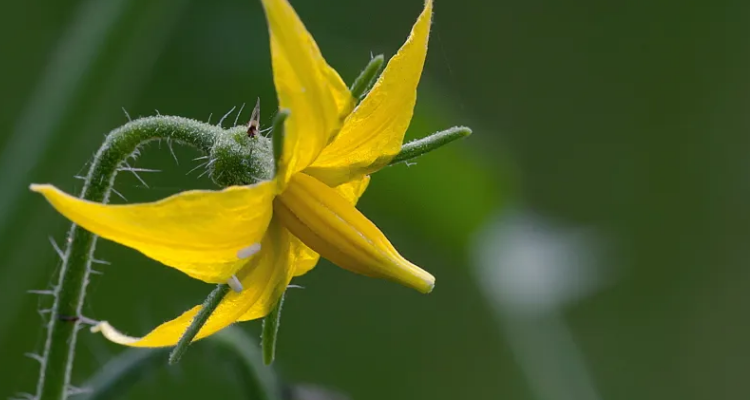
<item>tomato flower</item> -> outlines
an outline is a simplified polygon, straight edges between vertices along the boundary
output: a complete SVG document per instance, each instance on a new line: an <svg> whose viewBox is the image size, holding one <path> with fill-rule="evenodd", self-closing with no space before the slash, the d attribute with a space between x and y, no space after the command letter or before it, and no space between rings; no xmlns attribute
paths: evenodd
<svg viewBox="0 0 750 400"><path fill-rule="evenodd" d="M85 201L69 195L50 185L32 185L31 189L44 195L57 211L80 226L102 237L135 249L155 260L208 283L229 283L235 291L226 296L195 338L205 337L235 322L261 318L269 313L294 276L302 275L314 267L321 255L342 268L367 276L387 279L428 294L434 286L434 277L402 257L378 228L354 207L366 188L372 173L387 165L400 149L414 110L417 88L426 56L432 11L432 0L427 1L406 42L389 62L370 92L358 105L337 72L326 63L317 45L287 0L262 0L269 25L273 73L280 108L290 113L284 124L281 152L278 157L276 176L271 180L245 186L232 186L220 191L187 191L153 203L109 205ZM159 326L142 338L125 336L104 322L98 327L108 339L121 344L139 347L171 346L177 342L201 307L197 306L175 319Z"/></svg>

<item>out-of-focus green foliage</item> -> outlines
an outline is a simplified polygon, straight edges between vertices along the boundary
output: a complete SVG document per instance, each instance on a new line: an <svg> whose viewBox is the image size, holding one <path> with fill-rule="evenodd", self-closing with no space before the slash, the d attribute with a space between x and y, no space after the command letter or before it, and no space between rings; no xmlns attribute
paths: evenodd
<svg viewBox="0 0 750 400"><path fill-rule="evenodd" d="M356 399L536 399L516 351L476 285L470 250L477 234L510 204L567 227L589 227L607 248L596 267L609 274L606 286L561 310L600 396L607 399L668 399L743 398L750 390L746 373L750 351L749 212L750 196L748 82L750 58L748 3L649 2L437 0L428 60L409 139L459 124L473 127L474 136L416 160L416 165L394 165L377 174L359 207L382 228L401 253L437 276L436 290L426 297L389 283L359 277L323 262L311 273L294 281L306 289L288 291L275 364L284 379L336 388ZM47 302L24 291L48 288L59 261L47 237L62 241L68 224L26 186L32 182L51 182L70 192L81 188L77 178L107 132L127 121L123 108L133 117L163 113L216 121L234 106L248 103L238 122L245 123L257 96L262 97L262 125L270 125L275 104L265 23L259 2L252 0L193 1L189 0L32 0L3 4L0 16L0 185L0 303L6 305L0 316L0 398L34 389L38 365L23 353L40 351L44 335L39 311ZM87 317L108 320L136 335L200 302L210 289L125 248L102 241L96 255L111 262L90 284ZM421 7L420 1L298 0L292 2L329 60L350 84L373 54L393 55ZM241 377L210 347L197 343L178 366L162 369L134 388L127 398L242 398ZM212 187L206 178L197 179L195 152L176 147L177 165L165 145L146 147L136 166L164 171L144 176L150 189L123 173L116 187L130 202L158 199L185 189ZM121 348L82 331L73 381L81 383ZM102 10L96 22L85 18L91 8ZM240 325L257 336L259 321Z"/></svg>

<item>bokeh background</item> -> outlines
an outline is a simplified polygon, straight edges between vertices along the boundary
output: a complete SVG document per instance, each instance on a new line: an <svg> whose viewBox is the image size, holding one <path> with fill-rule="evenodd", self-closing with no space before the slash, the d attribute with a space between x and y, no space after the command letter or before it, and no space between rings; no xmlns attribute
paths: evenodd
<svg viewBox="0 0 750 400"><path fill-rule="evenodd" d="M458 124L474 127L474 136L418 159L415 166L398 165L377 173L359 207L383 229L402 253L437 276L437 289L427 297L395 285L350 274L325 262L295 283L306 288L288 293L275 369L288 382L315 384L342 392L353 399L738 399L750 396L750 183L750 2L659 2L437 0L430 49L410 139ZM0 398L34 390L39 365L23 353L41 351L44 336L40 311L48 302L25 291L49 288L60 264L48 238L62 242L68 223L26 187L32 182L51 182L69 191L79 191L86 164L108 131L128 121L122 109L134 117L163 113L216 121L233 107L262 98L263 123L268 124L275 107L265 21L258 0L29 0L3 3L0 18L0 278ZM96 255L113 263L92 279L85 313L90 318L108 320L137 335L201 301L211 289L123 247L101 241ZM330 62L350 83L373 54L393 55L421 9L421 0L299 0L292 2ZM242 398L238 375L198 343L178 366L160 369L123 398ZM136 166L164 171L143 176L149 187L123 172L115 186L131 202L157 199L186 189L212 186L195 171L194 150L176 147L178 165L164 145L146 148ZM123 349L82 331L73 379L78 385ZM257 338L258 321L240 325ZM239 119L246 122L250 106Z"/></svg>

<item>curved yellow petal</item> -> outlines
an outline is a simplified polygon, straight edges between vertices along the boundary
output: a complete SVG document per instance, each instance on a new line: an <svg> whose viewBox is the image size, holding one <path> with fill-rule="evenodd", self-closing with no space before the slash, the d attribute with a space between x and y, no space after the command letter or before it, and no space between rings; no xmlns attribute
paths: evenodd
<svg viewBox="0 0 750 400"><path fill-rule="evenodd" d="M269 226L267 235L263 239L261 252L251 258L237 275L244 289L240 293L230 292L221 303L195 338L197 340L210 335L241 319L251 308L258 318L268 314L285 290L292 277L290 254L290 233L274 219ZM133 347L159 347L175 345L202 306L195 306L175 319L162 324L141 339L122 334L106 322L101 323L94 328L110 340L117 343Z"/></svg>
<svg viewBox="0 0 750 400"><path fill-rule="evenodd" d="M319 260L320 255L307 246L300 240L293 236L292 243L292 250L295 254L296 262L294 267L295 271L295 276L301 276L313 269ZM370 180L370 175L361 178L341 185L333 189L353 205L356 205L359 199L366 189Z"/></svg>
<svg viewBox="0 0 750 400"><path fill-rule="evenodd" d="M277 174L279 186L282 189L292 174L308 167L338 131L341 125L341 116L349 111L354 101L337 73L326 63L315 42L287 0L262 0L268 22L270 35L273 73L280 108L290 110L291 114L285 123L285 134L281 159Z"/></svg>
<svg viewBox="0 0 750 400"><path fill-rule="evenodd" d="M272 215L272 201L275 191L275 182L263 182L252 186L231 187L221 191L187 191L156 202L124 205L108 205L85 201L67 194L50 185L32 185L30 189L44 195L56 210L75 223L102 237L135 249L149 257L185 273L194 278L213 283L223 283L247 261L239 259L238 252L261 241Z"/></svg>
<svg viewBox="0 0 750 400"><path fill-rule="evenodd" d="M410 36L398 52L388 63L383 73L367 96L346 119L339 133L305 172L325 182L330 186L335 186L378 170L389 163L392 158L399 152L407 129L411 120L416 99L416 93L426 56L432 13L432 0L427 0L423 11L412 29Z"/></svg>
<svg viewBox="0 0 750 400"><path fill-rule="evenodd" d="M340 267L367 276L387 279L415 289L423 293L429 293L434 286L434 277L402 257L379 229L344 198L325 184L310 176L299 173L293 176L286 190L274 200L274 213L289 231L318 253Z"/></svg>
<svg viewBox="0 0 750 400"><path fill-rule="evenodd" d="M369 185L370 181L370 176L366 175L335 187L334 190L352 205L355 206L360 198L362 196Z"/></svg>
<svg viewBox="0 0 750 400"><path fill-rule="evenodd" d="M311 249L298 238L292 234L292 252L294 255L296 261L294 265L294 276L297 277L305 274L314 268L318 263L320 256L318 253Z"/></svg>

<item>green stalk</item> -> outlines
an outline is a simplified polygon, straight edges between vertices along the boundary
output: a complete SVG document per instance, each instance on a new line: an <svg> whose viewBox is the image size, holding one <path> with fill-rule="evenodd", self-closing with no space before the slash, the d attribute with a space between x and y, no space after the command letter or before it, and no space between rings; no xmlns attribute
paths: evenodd
<svg viewBox="0 0 750 400"><path fill-rule="evenodd" d="M169 364L174 364L178 363L195 337L199 332L219 305L223 299L230 291L230 286L226 284L219 284L209 295L204 302L200 310L193 319L191 323L181 337L171 353L169 357Z"/></svg>
<svg viewBox="0 0 750 400"><path fill-rule="evenodd" d="M350 89L353 98L358 99L362 98L378 77L384 62L384 56L381 54L372 58L360 74L355 80Z"/></svg>
<svg viewBox="0 0 750 400"><path fill-rule="evenodd" d="M471 135L472 131L470 128L459 126L435 133L422 139L418 139L403 145L399 153L390 161L389 165L405 162L435 150L451 142Z"/></svg>
<svg viewBox="0 0 750 400"><path fill-rule="evenodd" d="M274 360L281 315L285 294L284 292L270 313L263 319L262 328L261 345L263 356L263 360L266 365L272 364Z"/></svg>
<svg viewBox="0 0 750 400"><path fill-rule="evenodd" d="M67 236L66 247L57 285L54 290L54 302L47 328L47 336L42 357L41 369L37 387L36 400L59 400L67 398L74 358L77 334L84 319L81 313L84 302L97 236L73 224ZM139 146L149 141L163 139L190 145L206 153L210 153L215 137L223 130L215 126L181 117L151 117L133 121L111 132L95 156L80 197L93 202L108 203L115 177L121 164L138 150Z"/></svg>

